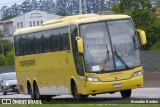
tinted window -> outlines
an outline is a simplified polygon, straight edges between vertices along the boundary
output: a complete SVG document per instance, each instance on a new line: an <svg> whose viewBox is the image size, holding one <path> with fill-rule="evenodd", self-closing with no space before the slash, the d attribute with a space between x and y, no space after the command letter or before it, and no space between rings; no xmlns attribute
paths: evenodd
<svg viewBox="0 0 160 107"><path fill-rule="evenodd" d="M19 37L15 37L14 39L15 43L14 42L15 52L16 56L19 56L20 55L19 51L20 53L19 48Z"/></svg>
<svg viewBox="0 0 160 107"><path fill-rule="evenodd" d="M51 30L48 30L40 32L33 33L19 36L15 37L15 46L16 54L17 56L26 55L42 53L53 52L59 51L68 50L70 49L70 45L69 38L68 27L62 27L64 28L59 28Z"/></svg>
<svg viewBox="0 0 160 107"><path fill-rule="evenodd" d="M42 42L43 46L42 44L43 48L43 52L46 53L47 52L51 52L51 49L50 44L51 46L50 37L50 31L43 31L42 34L42 38L43 44Z"/></svg>
<svg viewBox="0 0 160 107"><path fill-rule="evenodd" d="M69 50L70 49L69 38L68 27L64 27L66 28L61 28L61 50Z"/></svg>

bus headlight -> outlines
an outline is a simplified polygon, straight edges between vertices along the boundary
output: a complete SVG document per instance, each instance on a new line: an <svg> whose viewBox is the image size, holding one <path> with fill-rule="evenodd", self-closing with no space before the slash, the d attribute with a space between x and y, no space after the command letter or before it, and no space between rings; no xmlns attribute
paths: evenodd
<svg viewBox="0 0 160 107"><path fill-rule="evenodd" d="M101 81L99 78L95 77L87 77L86 80L92 82L97 82Z"/></svg>
<svg viewBox="0 0 160 107"><path fill-rule="evenodd" d="M135 77L140 75L143 74L143 69L142 71L134 72L132 75L132 77Z"/></svg>

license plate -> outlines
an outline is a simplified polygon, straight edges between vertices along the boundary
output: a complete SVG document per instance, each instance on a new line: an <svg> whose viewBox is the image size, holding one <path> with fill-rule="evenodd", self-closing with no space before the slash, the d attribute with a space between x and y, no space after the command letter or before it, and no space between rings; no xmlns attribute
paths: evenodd
<svg viewBox="0 0 160 107"><path fill-rule="evenodd" d="M118 88L122 87L122 84L113 84L113 88Z"/></svg>

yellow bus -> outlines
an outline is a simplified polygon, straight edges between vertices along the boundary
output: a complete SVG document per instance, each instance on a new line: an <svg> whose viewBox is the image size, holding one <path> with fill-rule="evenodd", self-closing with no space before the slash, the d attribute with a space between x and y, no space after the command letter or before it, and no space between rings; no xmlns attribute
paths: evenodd
<svg viewBox="0 0 160 107"><path fill-rule="evenodd" d="M44 23L40 26L20 29L15 31L14 36L15 58L15 62L18 84L19 88L19 92L23 94L30 94L32 99L51 98L54 96L65 95L73 95L74 98L86 98L90 95L95 95L105 93L111 93L120 92L123 98L127 98L131 96L132 89L137 88L143 87L143 71L140 59L140 53L139 51L141 47L146 44L146 37L145 32L139 29L136 30L132 21L131 17L127 15L107 15L87 14L82 15L68 16L60 19L54 20L49 21Z"/></svg>

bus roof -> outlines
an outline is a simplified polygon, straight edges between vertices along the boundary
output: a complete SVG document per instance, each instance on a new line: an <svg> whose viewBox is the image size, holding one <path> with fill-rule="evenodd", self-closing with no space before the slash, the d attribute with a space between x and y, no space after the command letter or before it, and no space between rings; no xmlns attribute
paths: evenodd
<svg viewBox="0 0 160 107"><path fill-rule="evenodd" d="M107 20L112 20L119 19L130 18L130 16L126 15L106 15L90 14L82 14L84 15L79 15L69 16L55 20L51 20L43 23L41 26L33 27L19 29L15 31L14 35L16 36L25 34L30 33L37 32L45 30L47 30L60 27L68 26L70 24L80 24L93 22Z"/></svg>
<svg viewBox="0 0 160 107"><path fill-rule="evenodd" d="M94 22L106 20L114 20L119 19L132 18L130 16L126 15L100 15L96 16L88 18L77 19L72 21L71 24L80 24Z"/></svg>

